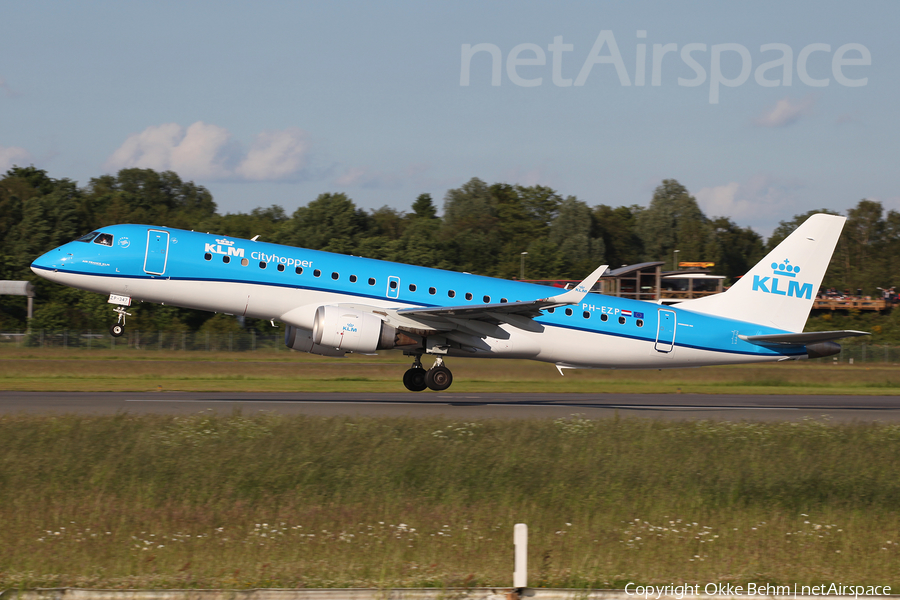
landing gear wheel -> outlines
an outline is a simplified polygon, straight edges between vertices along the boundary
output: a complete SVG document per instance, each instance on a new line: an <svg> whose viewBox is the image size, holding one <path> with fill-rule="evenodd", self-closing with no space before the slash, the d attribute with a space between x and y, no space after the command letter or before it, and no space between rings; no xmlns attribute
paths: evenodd
<svg viewBox="0 0 900 600"><path fill-rule="evenodd" d="M427 373L424 368L418 367L413 367L406 371L403 376L403 381L404 385L409 391L418 392L425 390L427 386L426 381Z"/></svg>
<svg viewBox="0 0 900 600"><path fill-rule="evenodd" d="M114 337L119 337L124 334L125 320L126 315L131 317L131 313L127 313L124 306L118 306L112 311L118 315L117 322L110 327L110 334Z"/></svg>
<svg viewBox="0 0 900 600"><path fill-rule="evenodd" d="M434 391L443 391L450 387L452 383L452 374L448 368L443 366L435 366L426 373L425 382L428 388Z"/></svg>

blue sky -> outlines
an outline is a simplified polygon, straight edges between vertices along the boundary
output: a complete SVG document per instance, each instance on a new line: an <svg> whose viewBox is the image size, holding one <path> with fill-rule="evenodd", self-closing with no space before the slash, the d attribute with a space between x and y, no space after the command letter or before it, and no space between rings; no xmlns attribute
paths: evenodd
<svg viewBox="0 0 900 600"><path fill-rule="evenodd" d="M855 4L832 2L326 2L50 2L4 3L0 31L0 169L29 163L85 185L91 177L133 166L168 169L210 188L223 214L279 203L290 212L324 192L345 192L361 207L408 210L418 193L431 192L440 207L445 192L475 176L487 181L545 185L594 205L646 205L662 178L676 178L694 195L708 216L727 216L768 236L778 221L818 207L844 211L866 197L900 211L897 169L900 141L900 41L893 30L900 16L900 5L890 1ZM462 82L467 45L486 49L471 55L468 86ZM790 55L790 63L767 69L757 80L759 66ZM492 85L494 52L499 56L499 85ZM638 85L641 45L645 56L643 85Z"/></svg>

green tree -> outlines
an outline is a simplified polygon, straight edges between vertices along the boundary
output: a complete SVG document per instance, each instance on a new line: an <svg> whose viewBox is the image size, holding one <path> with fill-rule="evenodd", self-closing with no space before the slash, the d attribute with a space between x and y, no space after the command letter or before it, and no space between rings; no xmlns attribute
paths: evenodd
<svg viewBox="0 0 900 600"><path fill-rule="evenodd" d="M675 269L673 250L680 250L679 260L692 261L706 260L711 238L711 231L708 221L694 199L682 185L675 180L663 180L662 184L656 188L649 207L639 213L636 222L636 230L643 243L646 260L657 261L666 261L666 267Z"/></svg>
<svg viewBox="0 0 900 600"><path fill-rule="evenodd" d="M149 169L121 169L116 176L106 175L90 180L87 195L96 212L95 227L125 222L154 224L195 230L199 224L213 217L217 208L211 194L207 189L192 182L183 182L176 173L169 171L160 173Z"/></svg>
<svg viewBox="0 0 900 600"><path fill-rule="evenodd" d="M715 249L708 253L708 259L716 263L714 272L727 277L726 283L730 284L738 277L742 276L766 255L762 237L749 227L742 228L726 217L719 217L710 221Z"/></svg>
<svg viewBox="0 0 900 600"><path fill-rule="evenodd" d="M459 187L448 191L445 196L443 225L441 235L443 254L440 264L452 269L482 274L490 274L494 272L497 259L503 242L496 233L498 218L496 212L495 200L488 185L476 177Z"/></svg>
<svg viewBox="0 0 900 600"><path fill-rule="evenodd" d="M437 219L437 210L433 203L431 195L426 193L424 193L419 195L414 203L413 202L411 217L429 219Z"/></svg>
<svg viewBox="0 0 900 600"><path fill-rule="evenodd" d="M211 231L230 236L248 239L257 236L263 241L271 241L275 239L279 229L288 219L283 208L277 205L273 205L267 208L256 207L249 214L243 213L227 214L223 216L216 215L192 228L204 231Z"/></svg>
<svg viewBox="0 0 900 600"><path fill-rule="evenodd" d="M356 254L356 248L362 235L368 230L369 218L365 211L356 207L352 200L342 193L323 193L307 205L297 209L292 216L279 231L278 242L290 245L345 254Z"/></svg>
<svg viewBox="0 0 900 600"><path fill-rule="evenodd" d="M644 249L642 240L636 231L638 215L645 209L635 204L629 207L623 206L614 208L604 205L597 205L593 211L593 219L596 225L599 236L603 239L606 259L612 269L641 262L644 256Z"/></svg>
<svg viewBox="0 0 900 600"><path fill-rule="evenodd" d="M604 252L604 243L602 238L593 236L592 212L589 205L570 195L560 204L558 212L550 227L549 241L557 250L561 267L560 277L579 279L584 277L602 263Z"/></svg>

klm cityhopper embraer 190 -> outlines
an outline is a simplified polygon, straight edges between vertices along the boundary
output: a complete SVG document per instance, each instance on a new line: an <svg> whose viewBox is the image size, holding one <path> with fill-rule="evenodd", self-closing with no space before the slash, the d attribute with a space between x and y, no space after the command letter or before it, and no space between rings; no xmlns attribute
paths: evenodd
<svg viewBox="0 0 900 600"><path fill-rule="evenodd" d="M448 389L453 378L443 359L448 356L532 359L555 364L561 373L568 368L666 368L805 359L833 355L841 349L832 339L868 334L856 330L801 333L846 219L821 213L811 217L725 293L681 302L673 306L588 293L608 268L602 265L575 288L549 297L545 286L350 256L177 229L139 225L115 225L98 230L40 256L32 265L33 272L54 282L108 295L119 320L110 328L114 337L123 334L127 307L136 300L285 322L285 344L292 349L329 356L396 348L415 358L402 380L410 391ZM423 353L435 356L434 365L426 371L421 362Z"/></svg>

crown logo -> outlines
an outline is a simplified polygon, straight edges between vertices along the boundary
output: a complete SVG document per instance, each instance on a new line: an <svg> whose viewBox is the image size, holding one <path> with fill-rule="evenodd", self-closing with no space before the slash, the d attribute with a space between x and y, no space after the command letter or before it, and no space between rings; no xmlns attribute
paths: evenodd
<svg viewBox="0 0 900 600"><path fill-rule="evenodd" d="M775 275L791 277L795 277L800 270L800 267L791 265L789 260L785 259L781 264L773 262L771 266Z"/></svg>

